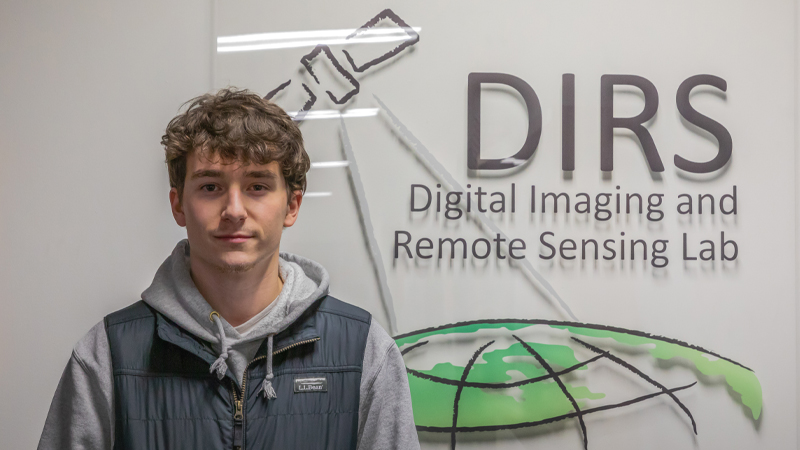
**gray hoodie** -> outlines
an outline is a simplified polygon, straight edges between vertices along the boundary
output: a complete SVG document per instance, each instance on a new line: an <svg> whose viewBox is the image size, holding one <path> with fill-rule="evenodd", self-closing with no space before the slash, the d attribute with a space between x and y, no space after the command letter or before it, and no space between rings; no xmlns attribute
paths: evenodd
<svg viewBox="0 0 800 450"><path fill-rule="evenodd" d="M328 274L322 266L308 259L286 253L280 254L280 272L285 286L266 312L237 327L233 327L217 315L209 319L212 309L196 288L189 272L189 242L183 239L159 268L150 287L142 293L142 299L157 311L200 339L211 342L219 357L212 370L224 374L229 367L241 384L245 368L265 339L281 331L296 320L314 301L328 293ZM102 320L76 344L55 393L39 444L38 449L112 449L114 436L113 378L110 349ZM358 449L419 449L413 418L407 376L400 352L392 339L374 319L368 334L361 378L358 435ZM269 380L270 370L263 382L263 389L270 389Z"/></svg>

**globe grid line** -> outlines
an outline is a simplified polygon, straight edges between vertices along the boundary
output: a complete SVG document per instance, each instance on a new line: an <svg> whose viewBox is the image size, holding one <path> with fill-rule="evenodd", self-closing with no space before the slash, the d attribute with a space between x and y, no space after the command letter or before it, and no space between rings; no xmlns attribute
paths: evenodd
<svg viewBox="0 0 800 450"><path fill-rule="evenodd" d="M477 359L483 351L496 341L492 340L482 346L476 351L468 362L462 374L461 379L456 392L454 400L453 415L453 429L457 428L458 411L461 394L463 390L466 379L469 373ZM451 448L455 450L456 444L456 433L454 430L451 434Z"/></svg>
<svg viewBox="0 0 800 450"><path fill-rule="evenodd" d="M696 423L690 411L673 393L669 393L667 387L653 379L632 365L606 351L606 357L610 360L626 368L654 386L658 387L662 392L670 396L670 397L687 415L691 421L694 433L697 434L697 428ZM579 343L595 353L603 352L603 350L579 339L575 337L572 337L573 340Z"/></svg>
<svg viewBox="0 0 800 450"><path fill-rule="evenodd" d="M588 449L588 437L585 423L583 419L583 414L575 399L568 391L563 382L558 375L556 375L552 368L540 354L524 341L517 336L513 334L511 335L525 348L553 378L565 396L571 403L575 411L583 436L584 449Z"/></svg>

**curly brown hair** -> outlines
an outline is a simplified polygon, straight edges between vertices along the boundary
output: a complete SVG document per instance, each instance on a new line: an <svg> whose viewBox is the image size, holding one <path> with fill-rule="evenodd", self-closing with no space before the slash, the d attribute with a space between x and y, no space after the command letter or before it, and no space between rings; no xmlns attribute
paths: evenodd
<svg viewBox="0 0 800 450"><path fill-rule="evenodd" d="M306 174L310 167L310 159L304 148L302 135L297 125L285 111L273 103L246 89L228 88L220 89L216 94L205 94L188 101L188 109L171 120L161 141L165 149L170 185L178 190L179 198L182 198L187 168L187 156L193 151L202 152L204 156L211 158L218 156L225 162L267 164L277 160L284 177L289 195L295 190L306 191Z"/></svg>

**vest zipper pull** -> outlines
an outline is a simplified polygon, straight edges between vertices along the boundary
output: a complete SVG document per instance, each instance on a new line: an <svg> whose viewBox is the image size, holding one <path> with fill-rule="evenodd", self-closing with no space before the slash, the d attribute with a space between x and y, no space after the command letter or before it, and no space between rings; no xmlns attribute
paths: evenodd
<svg viewBox="0 0 800 450"><path fill-rule="evenodd" d="M234 420L238 421L242 421L243 419L243 407L242 402L241 400L237 400L236 402L235 400L235 409Z"/></svg>
<svg viewBox="0 0 800 450"><path fill-rule="evenodd" d="M237 400L235 402L234 424L234 428L233 445L235 450L241 449L243 441L243 409L242 400Z"/></svg>

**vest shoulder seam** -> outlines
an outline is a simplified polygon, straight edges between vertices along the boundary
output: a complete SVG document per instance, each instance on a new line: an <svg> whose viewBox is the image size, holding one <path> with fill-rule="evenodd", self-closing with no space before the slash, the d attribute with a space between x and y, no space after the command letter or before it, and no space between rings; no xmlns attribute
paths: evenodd
<svg viewBox="0 0 800 450"><path fill-rule="evenodd" d="M140 300L120 310L114 312L106 316L104 320L106 328L134 320L138 320L150 317L155 317L154 313L153 313L144 301Z"/></svg>
<svg viewBox="0 0 800 450"><path fill-rule="evenodd" d="M329 313L346 317L366 323L369 323L371 319L371 315L367 310L343 301L331 295L327 295L323 299L317 311ZM350 309L354 310L352 313L345 310Z"/></svg>
<svg viewBox="0 0 800 450"><path fill-rule="evenodd" d="M129 322L146 319L151 319L155 317L151 314L147 315L143 315L137 317L127 318L123 320L113 322L109 322L106 327L111 327Z"/></svg>
<svg viewBox="0 0 800 450"><path fill-rule="evenodd" d="M318 312L341 316L355 320L369 325L369 318L364 318L353 315L340 311L329 309L323 307L318 308Z"/></svg>

